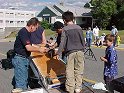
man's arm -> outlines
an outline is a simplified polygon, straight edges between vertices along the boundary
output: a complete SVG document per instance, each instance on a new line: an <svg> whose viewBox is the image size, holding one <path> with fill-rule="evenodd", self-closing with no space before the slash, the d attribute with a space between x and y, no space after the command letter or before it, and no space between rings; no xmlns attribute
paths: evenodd
<svg viewBox="0 0 124 93"><path fill-rule="evenodd" d="M45 44L46 44L46 40L45 33L45 29L42 34L42 43Z"/></svg>
<svg viewBox="0 0 124 93"><path fill-rule="evenodd" d="M17 35L19 35L19 39L20 38L22 43L25 47L27 50L27 51L34 52L45 52L46 50L46 48L41 48L38 46L37 45L33 46L31 44L30 39L26 31L22 31ZM37 46L37 47L36 48L36 46Z"/></svg>
<svg viewBox="0 0 124 93"><path fill-rule="evenodd" d="M40 53L46 52L46 48L44 47L40 47L36 46L38 47L34 46L33 46L29 44L30 45L27 45L25 46L27 50L27 51L34 52L42 52Z"/></svg>
<svg viewBox="0 0 124 93"><path fill-rule="evenodd" d="M62 54L63 49L65 48L66 40L67 39L65 33L65 31L63 31L61 36L61 40L57 54L57 55L61 56Z"/></svg>
<svg viewBox="0 0 124 93"><path fill-rule="evenodd" d="M85 43L84 34L82 30L81 29L80 36L81 42L84 49L85 49Z"/></svg>

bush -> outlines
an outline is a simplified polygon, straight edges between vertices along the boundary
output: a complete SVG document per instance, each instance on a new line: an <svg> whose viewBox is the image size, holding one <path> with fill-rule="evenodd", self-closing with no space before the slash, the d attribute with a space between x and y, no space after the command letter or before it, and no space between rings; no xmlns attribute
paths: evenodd
<svg viewBox="0 0 124 93"><path fill-rule="evenodd" d="M50 25L48 21L44 20L46 21L43 21L40 23L43 28L46 29L50 29Z"/></svg>

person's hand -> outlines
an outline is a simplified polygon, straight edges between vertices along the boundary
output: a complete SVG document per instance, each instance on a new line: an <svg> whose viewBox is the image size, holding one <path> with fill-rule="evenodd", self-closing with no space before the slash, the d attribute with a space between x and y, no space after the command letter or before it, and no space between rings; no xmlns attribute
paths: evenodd
<svg viewBox="0 0 124 93"><path fill-rule="evenodd" d="M104 57L100 57L101 60L107 62L107 59Z"/></svg>
<svg viewBox="0 0 124 93"><path fill-rule="evenodd" d="M48 52L46 51L49 50L45 47L41 47L40 49L39 47L39 52L42 53Z"/></svg>
<svg viewBox="0 0 124 93"><path fill-rule="evenodd" d="M59 60L61 60L59 58L61 57L58 55L56 55L56 59Z"/></svg>
<svg viewBox="0 0 124 93"><path fill-rule="evenodd" d="M103 62L103 57L101 57L100 58Z"/></svg>
<svg viewBox="0 0 124 93"><path fill-rule="evenodd" d="M53 49L55 50L55 55L57 55L58 49L58 48Z"/></svg>

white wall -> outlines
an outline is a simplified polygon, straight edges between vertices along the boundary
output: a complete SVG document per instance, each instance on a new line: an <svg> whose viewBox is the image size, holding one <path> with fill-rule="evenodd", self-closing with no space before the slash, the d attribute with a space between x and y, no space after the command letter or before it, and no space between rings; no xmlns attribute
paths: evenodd
<svg viewBox="0 0 124 93"><path fill-rule="evenodd" d="M26 26L27 22L30 18L35 17L35 12L33 11L24 11L18 10L4 9L0 9L0 24L1 28L5 29L7 27L22 27Z"/></svg>

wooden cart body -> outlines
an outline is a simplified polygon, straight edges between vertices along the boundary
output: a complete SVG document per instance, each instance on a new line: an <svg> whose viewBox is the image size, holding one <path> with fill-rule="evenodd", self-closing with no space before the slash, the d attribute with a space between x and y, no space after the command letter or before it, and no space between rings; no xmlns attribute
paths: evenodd
<svg viewBox="0 0 124 93"><path fill-rule="evenodd" d="M32 73L29 74L30 78L37 79L39 84L43 86L47 89L60 86L65 82L65 64L62 62L56 59L56 56L55 56L51 58L47 53L44 53L32 52L31 56L30 71L28 71Z"/></svg>

